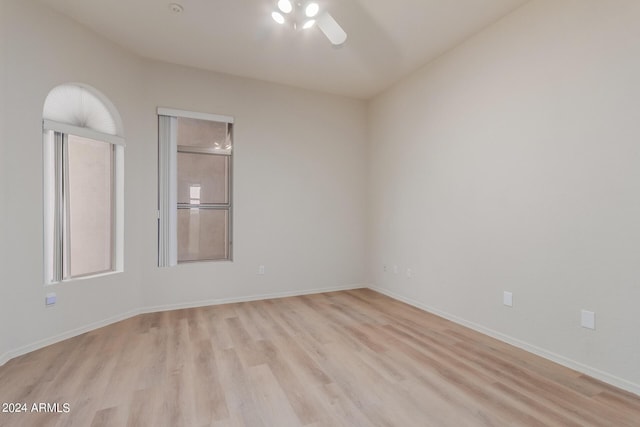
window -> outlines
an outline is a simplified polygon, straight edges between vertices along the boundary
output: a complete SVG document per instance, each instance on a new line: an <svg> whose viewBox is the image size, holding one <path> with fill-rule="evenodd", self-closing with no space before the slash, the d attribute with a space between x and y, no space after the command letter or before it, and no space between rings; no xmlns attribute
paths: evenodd
<svg viewBox="0 0 640 427"><path fill-rule="evenodd" d="M122 175L124 142L121 136L121 126L115 109L96 91L82 85L62 85L53 89L46 99L43 113L44 167L44 181L45 283L54 283L75 278L122 270Z"/></svg>
<svg viewBox="0 0 640 427"><path fill-rule="evenodd" d="M233 121L231 117L159 108L159 266L169 266L185 262L225 260L232 260L232 202L231 197Z"/></svg>

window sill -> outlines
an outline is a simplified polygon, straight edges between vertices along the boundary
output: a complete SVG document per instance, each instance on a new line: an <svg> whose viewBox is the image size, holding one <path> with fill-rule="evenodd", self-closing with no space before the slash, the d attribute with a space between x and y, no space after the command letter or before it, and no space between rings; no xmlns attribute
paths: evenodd
<svg viewBox="0 0 640 427"><path fill-rule="evenodd" d="M81 281L84 281L99 278L115 275L123 272L123 270L114 270L112 271L104 272L100 273L87 275L85 276L81 276L63 280L58 282L45 283L44 287L52 286Z"/></svg>

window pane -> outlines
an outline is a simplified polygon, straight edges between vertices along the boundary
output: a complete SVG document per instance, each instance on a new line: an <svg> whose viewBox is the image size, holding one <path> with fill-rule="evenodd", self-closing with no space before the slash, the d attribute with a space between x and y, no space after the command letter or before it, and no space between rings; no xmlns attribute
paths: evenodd
<svg viewBox="0 0 640 427"><path fill-rule="evenodd" d="M178 262L228 259L228 230L229 220L228 209L214 209L192 208L190 209L178 209L177 218L178 248Z"/></svg>
<svg viewBox="0 0 640 427"><path fill-rule="evenodd" d="M227 123L221 122L178 117L177 120L177 146L188 146L200 148L223 150L229 150L231 142L230 136L227 131Z"/></svg>
<svg viewBox="0 0 640 427"><path fill-rule="evenodd" d="M69 255L71 277L113 270L112 255L113 217L112 199L113 185L113 146L107 143L70 135L68 135L68 194L66 195L68 204L68 214L67 249L65 253Z"/></svg>
<svg viewBox="0 0 640 427"><path fill-rule="evenodd" d="M217 204L224 204L228 203L228 180L229 156L187 153L178 153L177 158L178 184L178 203L199 204L204 204L208 203Z"/></svg>

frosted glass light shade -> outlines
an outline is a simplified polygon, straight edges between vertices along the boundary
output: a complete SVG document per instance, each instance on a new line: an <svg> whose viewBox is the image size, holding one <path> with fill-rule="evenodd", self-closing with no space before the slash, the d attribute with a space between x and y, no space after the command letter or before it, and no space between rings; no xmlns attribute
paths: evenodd
<svg viewBox="0 0 640 427"><path fill-rule="evenodd" d="M310 18L314 17L318 14L319 10L319 6L318 3L312 2L306 6L305 12L306 16Z"/></svg>
<svg viewBox="0 0 640 427"><path fill-rule="evenodd" d="M91 129L105 134L122 136L118 125L108 106L95 94L83 86L71 84L65 84L56 87L50 91L45 101L43 113L43 118L49 120L79 127Z"/></svg>
<svg viewBox="0 0 640 427"><path fill-rule="evenodd" d="M272 17L276 23L277 22L279 24L284 24L285 20L285 19L281 13L273 11L275 12L272 12Z"/></svg>
<svg viewBox="0 0 640 427"><path fill-rule="evenodd" d="M282 12L286 14L290 13L293 9L293 7L292 3L288 0L279 0L278 3L278 7Z"/></svg>

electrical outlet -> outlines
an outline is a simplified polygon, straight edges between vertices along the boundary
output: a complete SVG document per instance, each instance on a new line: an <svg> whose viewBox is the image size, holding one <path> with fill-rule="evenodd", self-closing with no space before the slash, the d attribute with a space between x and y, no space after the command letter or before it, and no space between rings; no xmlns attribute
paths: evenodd
<svg viewBox="0 0 640 427"><path fill-rule="evenodd" d="M398 274L398 267L397 265L393 265L393 272L394 274Z"/></svg>
<svg viewBox="0 0 640 427"><path fill-rule="evenodd" d="M503 296L503 303L505 306L512 307L513 305L513 296L512 292L510 292L504 291Z"/></svg>
<svg viewBox="0 0 640 427"><path fill-rule="evenodd" d="M258 275L264 275L265 273L265 267L264 265L260 265L258 269Z"/></svg>
<svg viewBox="0 0 640 427"><path fill-rule="evenodd" d="M388 269L386 264L384 264L383 267L383 272L387 272Z"/></svg>
<svg viewBox="0 0 640 427"><path fill-rule="evenodd" d="M406 271L406 275L409 279L410 278L413 276L413 272L412 269L408 268Z"/></svg>
<svg viewBox="0 0 640 427"><path fill-rule="evenodd" d="M586 310L582 310L581 313L581 326L585 328L595 330L595 312Z"/></svg>

